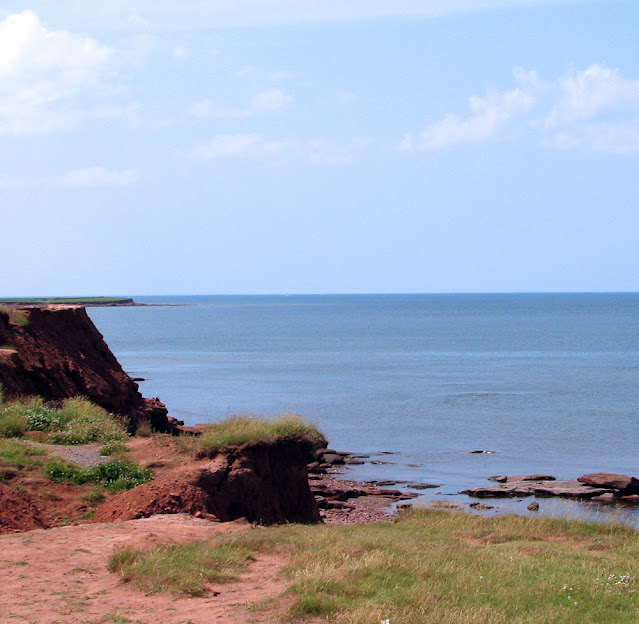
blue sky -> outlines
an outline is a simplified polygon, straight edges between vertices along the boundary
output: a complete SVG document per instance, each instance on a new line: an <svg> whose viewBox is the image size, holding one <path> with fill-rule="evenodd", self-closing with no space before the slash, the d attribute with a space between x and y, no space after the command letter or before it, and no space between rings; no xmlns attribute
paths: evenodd
<svg viewBox="0 0 639 624"><path fill-rule="evenodd" d="M133 294L611 291L638 291L639 174L639 4L635 1L527 0L324 0L167 1L34 0L26 10L23 2L7 0L0 11L0 266L0 296Z"/></svg>

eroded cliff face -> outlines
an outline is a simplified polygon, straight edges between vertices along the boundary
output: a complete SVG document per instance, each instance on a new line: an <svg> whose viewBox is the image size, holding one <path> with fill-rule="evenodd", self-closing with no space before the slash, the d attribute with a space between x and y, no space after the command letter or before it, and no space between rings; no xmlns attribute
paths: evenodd
<svg viewBox="0 0 639 624"><path fill-rule="evenodd" d="M176 423L168 418L165 406L157 399L144 399L140 393L137 385L123 370L83 307L69 306L12 308L11 315L0 311L0 382L7 397L37 395L47 400L60 400L77 396L83 396L124 419L132 432L141 420L148 418L157 430L166 431L173 429Z"/></svg>
<svg viewBox="0 0 639 624"><path fill-rule="evenodd" d="M287 523L316 523L321 521L317 503L309 487L307 465L312 458L312 446L309 441L293 438L284 438L271 442L263 442L230 449L211 460L204 460L174 469L162 477L123 493L98 508L94 518L95 522L127 520L167 513L188 513L213 520L227 521L242 518L264 525Z"/></svg>

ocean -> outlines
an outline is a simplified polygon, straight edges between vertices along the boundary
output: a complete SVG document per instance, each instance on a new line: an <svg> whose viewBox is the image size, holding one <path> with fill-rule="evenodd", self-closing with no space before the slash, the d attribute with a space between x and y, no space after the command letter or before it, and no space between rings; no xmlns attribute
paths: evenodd
<svg viewBox="0 0 639 624"><path fill-rule="evenodd" d="M586 472L617 472L639 476L639 294L521 294L413 295L231 296L135 297L147 306L120 308L89 308L88 313L129 375L145 379L139 386L144 396L161 398L171 414L189 424L213 422L232 414L274 415L292 411L317 422L334 449L369 454L376 463L349 467L345 476L359 480L389 480L432 483L441 486L424 494L423 499L470 501L456 494L462 489L484 485L489 475L544 473L571 480ZM639 515L634 509L603 508L592 504L574 504L552 499L541 504L544 513L621 519L637 526ZM497 510L522 511L529 500L498 502Z"/></svg>

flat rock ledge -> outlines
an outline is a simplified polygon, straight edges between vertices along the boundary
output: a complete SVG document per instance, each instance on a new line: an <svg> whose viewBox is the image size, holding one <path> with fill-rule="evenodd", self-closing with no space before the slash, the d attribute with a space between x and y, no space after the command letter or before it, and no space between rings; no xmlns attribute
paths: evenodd
<svg viewBox="0 0 639 624"><path fill-rule="evenodd" d="M557 497L573 499L592 500L593 502L639 504L639 480L631 476L607 473L595 473L581 476L576 480L557 480L551 475L526 475L506 476L502 475L490 477L489 480L496 481L497 485L467 489L459 493L477 498L516 498L532 496L541 497Z"/></svg>

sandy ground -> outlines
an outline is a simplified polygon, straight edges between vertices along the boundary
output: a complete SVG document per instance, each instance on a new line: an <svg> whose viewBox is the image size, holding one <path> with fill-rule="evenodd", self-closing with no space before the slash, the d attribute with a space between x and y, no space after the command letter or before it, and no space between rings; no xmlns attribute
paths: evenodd
<svg viewBox="0 0 639 624"><path fill-rule="evenodd" d="M272 556L259 556L239 581L212 586L205 596L194 598L179 598L166 594L145 595L136 589L121 583L116 575L107 571L107 559L116 550L125 546L150 546L158 543L183 542L207 538L215 534L252 530L246 522L215 523L185 515L162 515L149 518L124 522L79 525L0 536L0 624L15 624L21 621L38 624L98 624L114 622L138 624L262 624L282 621L276 612L251 613L245 607L266 597L278 596L287 586L277 575L285 561Z"/></svg>

